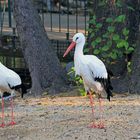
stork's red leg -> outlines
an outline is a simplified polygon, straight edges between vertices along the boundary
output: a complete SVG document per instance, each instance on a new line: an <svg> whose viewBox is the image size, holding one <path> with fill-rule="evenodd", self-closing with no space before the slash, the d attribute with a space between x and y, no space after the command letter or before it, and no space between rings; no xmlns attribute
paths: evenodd
<svg viewBox="0 0 140 140"><path fill-rule="evenodd" d="M103 99L99 98L99 106L100 116L100 120L99 124L96 124L95 121L95 117L94 104L92 96L92 95L89 91L90 95L89 93L90 99L90 101L92 109L93 116L94 118L92 119L94 119L92 123L89 127L92 128L99 128L103 129L104 128L103 117L102 115L103 111L102 100Z"/></svg>
<svg viewBox="0 0 140 140"><path fill-rule="evenodd" d="M4 119L4 98L2 96L2 104L1 102L2 106L2 124L1 122L0 127L4 127L5 126Z"/></svg>
<svg viewBox="0 0 140 140"><path fill-rule="evenodd" d="M102 102L102 98L99 98L99 105L100 117L100 122L98 126L100 128L104 128L103 117L103 109Z"/></svg>
<svg viewBox="0 0 140 140"><path fill-rule="evenodd" d="M94 112L95 114L94 109L94 103L93 98L91 92L89 92L90 102L92 110L93 117L95 115Z"/></svg>
<svg viewBox="0 0 140 140"><path fill-rule="evenodd" d="M88 126L91 128L96 128L95 120L95 116L94 105L94 101L92 95L91 91L90 93L89 91L90 102L92 110L93 120L92 125Z"/></svg>
<svg viewBox="0 0 140 140"><path fill-rule="evenodd" d="M7 125L15 125L16 124L14 120L14 116L13 105L13 98L12 96L10 100L11 112L11 122Z"/></svg>

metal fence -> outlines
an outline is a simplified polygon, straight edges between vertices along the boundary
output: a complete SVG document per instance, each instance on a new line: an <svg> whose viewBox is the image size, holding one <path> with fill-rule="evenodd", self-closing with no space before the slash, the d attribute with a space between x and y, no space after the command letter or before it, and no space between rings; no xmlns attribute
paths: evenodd
<svg viewBox="0 0 140 140"><path fill-rule="evenodd" d="M86 34L86 32L88 16L87 0L34 0L34 4L40 15L43 23L51 42L52 46L57 54L58 58L62 61L64 61L62 57L64 52L66 48L69 44L69 39L77 32L82 32ZM10 58L11 56L16 57L21 59L22 58L22 54L18 49L20 44L16 33L15 22L13 18L13 9L12 0L1 0L0 3L0 32L1 30L0 39L0 43L1 51L0 56L1 56L0 60L5 64L16 68L20 67L24 67L24 64L20 65L16 65L18 61L14 58L11 59L12 62L9 65L9 61L8 54ZM64 60L68 61L72 60L71 52L71 54ZM20 63L25 62L22 60L20 60ZM9 46L10 51L7 51L7 50ZM5 59L8 58L8 61Z"/></svg>
<svg viewBox="0 0 140 140"><path fill-rule="evenodd" d="M6 66L11 69L12 69L17 72L20 76L24 84L29 87L31 83L30 73L29 72L28 68L25 63L23 55L19 46L20 45L18 37L14 35L12 36L6 35L8 36L5 36L1 37L2 42L1 46L3 46L4 47L0 47L0 62L1 62ZM73 52L72 52L68 55L67 59L63 59L63 54L66 48L69 44L70 43L69 41L59 40L50 40L50 42L54 48L55 51L59 59L64 62L65 61L70 61L72 60L72 56Z"/></svg>
<svg viewBox="0 0 140 140"><path fill-rule="evenodd" d="M82 32L86 34L87 22L89 17L88 15L87 0L34 0L34 4L39 13L45 28L50 39L51 43L61 61L62 59L62 55L64 52L69 43L69 39L77 32ZM6 39L6 35L8 40L9 36L11 36L12 43L11 45L9 40L9 47L13 45L14 43L14 47L13 49L19 45L18 40L12 38L17 38L16 28L15 22L13 16L13 5L12 0L1 0L0 3L0 30L1 32L0 37L5 36ZM0 41L0 46L2 46L1 39Z"/></svg>
<svg viewBox="0 0 140 140"><path fill-rule="evenodd" d="M88 13L87 0L34 0L34 4L40 15L45 28L47 32L50 39L63 40L68 40L72 37L74 33L78 32L82 32L86 34L87 22L89 18ZM0 20L1 30L1 34L5 34L6 33L11 32L11 28L15 27L15 23L13 17L12 8L13 8L12 4L12 0L1 0L0 3Z"/></svg>
<svg viewBox="0 0 140 140"><path fill-rule="evenodd" d="M44 27L48 28L47 29L47 31L54 32L60 32L65 33L65 39L69 40L69 39L71 36L73 34L80 31L86 34L87 23L88 17L87 4L87 0L65 0L67 1L62 0L58 0L56 4L51 4L53 5L49 7L51 8L46 7L49 13L44 13L44 9L42 5L42 8L41 15L44 25L48 25ZM62 35L63 37L63 34Z"/></svg>
<svg viewBox="0 0 140 140"><path fill-rule="evenodd" d="M73 52L72 52L68 55L67 59L63 59L63 54L70 42L69 39L77 32L82 32L86 34L88 15L87 0L34 0L34 2L35 6L39 13L45 28L50 39L50 42L56 53L60 61L70 61L73 59L72 56ZM29 83L30 79L29 72L26 66L21 50L19 46L20 46L19 40L17 35L15 22L13 16L12 8L13 8L12 4L13 0L0 0L0 61L5 65L10 68L15 70L22 78L24 82L28 81Z"/></svg>

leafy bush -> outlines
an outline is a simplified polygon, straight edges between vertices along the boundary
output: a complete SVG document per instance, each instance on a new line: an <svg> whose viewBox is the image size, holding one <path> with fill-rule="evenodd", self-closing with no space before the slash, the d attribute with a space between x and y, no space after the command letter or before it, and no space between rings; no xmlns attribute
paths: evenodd
<svg viewBox="0 0 140 140"><path fill-rule="evenodd" d="M118 58L123 56L123 54L128 54L130 53L135 49L131 46L130 46L128 41L129 31L126 27L122 27L118 33L117 25L118 27L120 23L121 24L125 22L126 15L121 15L114 17L116 18L110 17L106 18L106 20L105 21L107 26L106 27L104 30L104 32L102 32L103 28L104 28L102 23L97 21L95 14L89 22L89 24L93 25L88 29L90 36L92 39L91 46L93 49L93 54L98 55L100 55L102 59L109 63L111 59L112 60L116 60ZM100 31L101 33L101 34L99 33ZM86 51L88 51L87 49Z"/></svg>
<svg viewBox="0 0 140 140"><path fill-rule="evenodd" d="M89 52L92 53L96 55L99 55L102 60L107 62L108 63L112 62L118 59L118 58L122 58L123 55L128 55L128 54L133 52L134 50L134 46L136 45L129 44L129 30L127 27L127 16L125 12L121 9L127 9L129 12L129 10L134 11L134 9L130 6L128 5L124 2L120 0L113 1L99 0L97 3L96 10L101 9L108 10L109 3L112 3L112 6L115 6L111 9L116 9L116 10L109 14L109 13L97 16L96 14L100 14L97 12L92 12L95 10L92 10L89 22L89 27L88 32L89 34L88 39L89 37L91 42L90 44L90 48L85 49L85 52L91 51ZM93 8L94 3L93 1L91 9Z"/></svg>
<svg viewBox="0 0 140 140"><path fill-rule="evenodd" d="M74 78L70 77L71 74L75 74L75 71L73 66L70 71L67 73L70 81L75 84L77 84L75 85L79 87L79 91L81 95L82 96L86 96L86 94L85 90L83 86L83 81L80 76L72 77Z"/></svg>

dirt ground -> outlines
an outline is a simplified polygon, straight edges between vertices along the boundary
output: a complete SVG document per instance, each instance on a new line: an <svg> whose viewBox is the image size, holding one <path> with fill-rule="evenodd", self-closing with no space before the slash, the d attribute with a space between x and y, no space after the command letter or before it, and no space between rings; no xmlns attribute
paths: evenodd
<svg viewBox="0 0 140 140"><path fill-rule="evenodd" d="M16 126L7 126L4 128L0 128L0 140L140 140L140 96L136 95L117 95L109 102L104 98L104 107L103 120L105 125L104 129L91 128L87 127L91 124L93 117L91 113L91 108L89 102L89 97L77 97L79 96L71 97L44 97L38 98L26 97L25 99L17 98L14 100L15 106L15 116ZM95 99L96 121L98 121L99 111L98 105L98 101L99 100ZM7 123L9 120L9 107L6 107L6 113Z"/></svg>

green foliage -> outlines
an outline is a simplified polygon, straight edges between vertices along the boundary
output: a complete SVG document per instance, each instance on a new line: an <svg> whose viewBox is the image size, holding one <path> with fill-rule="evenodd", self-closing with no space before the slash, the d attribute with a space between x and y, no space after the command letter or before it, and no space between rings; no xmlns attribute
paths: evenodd
<svg viewBox="0 0 140 140"><path fill-rule="evenodd" d="M79 89L81 96L86 96L87 95L84 88L79 88Z"/></svg>
<svg viewBox="0 0 140 140"><path fill-rule="evenodd" d="M115 21L116 22L120 23L124 23L126 18L126 16L124 15L120 15L118 16L114 19Z"/></svg>
<svg viewBox="0 0 140 140"><path fill-rule="evenodd" d="M123 28L123 35L125 36L129 35L129 30L127 28Z"/></svg>
<svg viewBox="0 0 140 140"><path fill-rule="evenodd" d="M83 81L80 76L73 77L71 80L70 75L71 74L73 74L74 76L75 72L74 67L72 67L70 71L67 73L70 81L74 83L75 84L77 85L75 86L79 86L79 91L81 95L82 96L86 96L86 94L85 90L83 86Z"/></svg>
<svg viewBox="0 0 140 140"><path fill-rule="evenodd" d="M90 36L90 38L92 38L91 46L93 49L93 54L98 55L104 60L106 60L106 62L110 62L115 60L124 55L122 54L128 54L134 51L134 47L129 45L128 38L129 34L129 30L124 26L126 21L126 16L125 14L121 14L119 15L113 16L105 18L102 20L97 19L96 15L95 15L91 18L89 22L90 24L90 28L88 29ZM116 6L119 7L123 6L122 5L121 1L117 0L116 2ZM107 4L103 2L103 1L99 4L102 5L104 5ZM119 30L118 28L119 26Z"/></svg>
<svg viewBox="0 0 140 140"><path fill-rule="evenodd" d="M111 18L107 18L106 21L108 23L112 23L113 21L113 19Z"/></svg>
<svg viewBox="0 0 140 140"><path fill-rule="evenodd" d="M127 72L130 74L132 70L131 69L131 62L128 62L127 65Z"/></svg>
<svg viewBox="0 0 140 140"><path fill-rule="evenodd" d="M107 30L108 30L109 33L113 33L115 31L115 27L113 26L108 26Z"/></svg>

